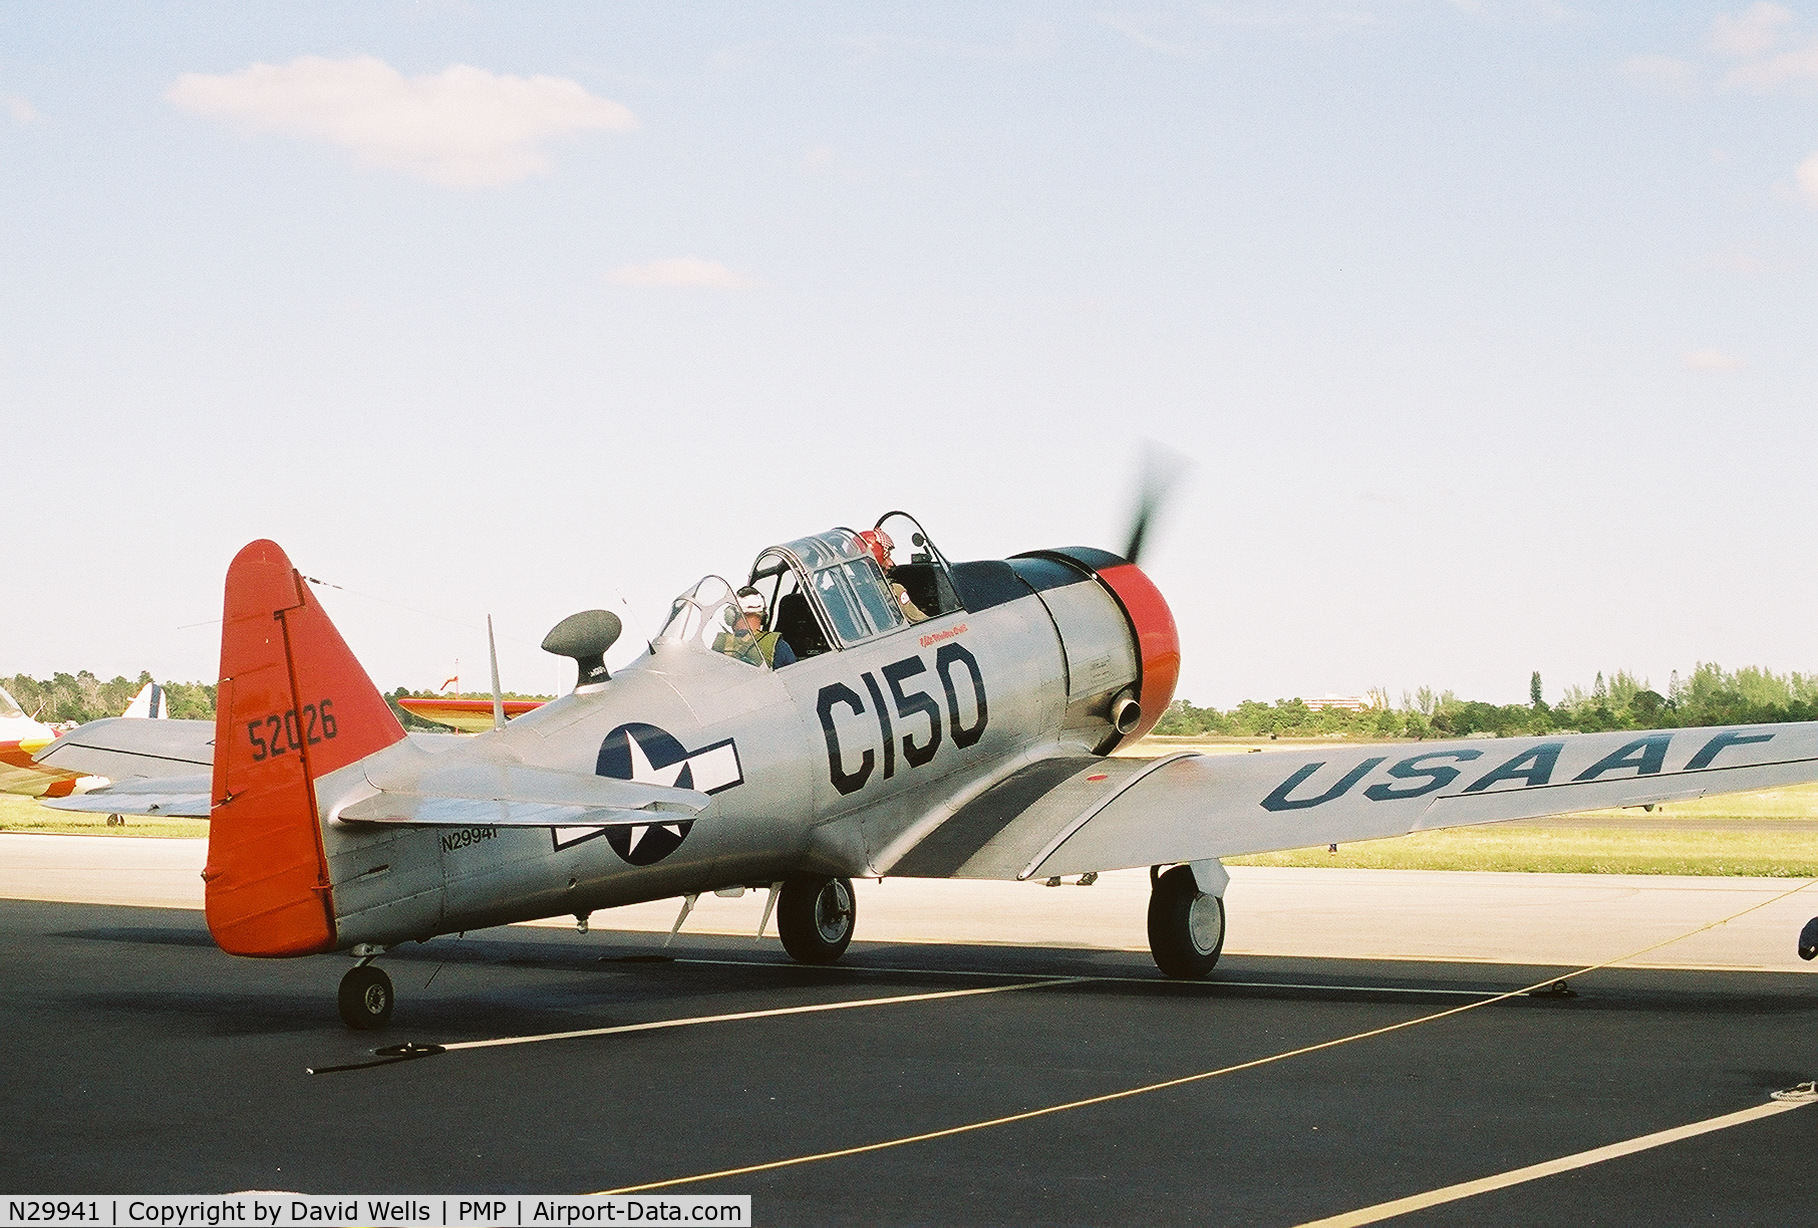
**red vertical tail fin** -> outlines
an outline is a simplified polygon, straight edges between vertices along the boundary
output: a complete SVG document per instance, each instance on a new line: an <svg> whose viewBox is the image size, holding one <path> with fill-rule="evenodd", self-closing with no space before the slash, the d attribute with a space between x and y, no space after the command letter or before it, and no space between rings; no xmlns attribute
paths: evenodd
<svg viewBox="0 0 1818 1228"><path fill-rule="evenodd" d="M297 955L332 949L336 941L332 889L313 783L319 778L404 738L404 731L297 571L276 543L261 540L244 547L229 566L225 590L206 889L206 920L217 943L231 954L270 956Z"/></svg>

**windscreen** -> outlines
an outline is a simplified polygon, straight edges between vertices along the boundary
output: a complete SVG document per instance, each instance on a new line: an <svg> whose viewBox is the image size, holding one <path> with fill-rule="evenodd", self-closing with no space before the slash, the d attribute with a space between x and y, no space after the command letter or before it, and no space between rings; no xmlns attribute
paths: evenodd
<svg viewBox="0 0 1818 1228"><path fill-rule="evenodd" d="M704 578L675 600L668 620L657 638L657 642L678 643L703 651L711 652L761 668L767 665L756 630L741 609L734 589L722 578L716 575Z"/></svg>

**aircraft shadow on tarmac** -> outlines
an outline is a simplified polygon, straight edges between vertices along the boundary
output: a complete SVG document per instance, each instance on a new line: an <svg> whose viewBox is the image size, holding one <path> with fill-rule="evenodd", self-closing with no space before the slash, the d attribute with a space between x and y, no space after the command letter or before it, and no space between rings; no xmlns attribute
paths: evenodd
<svg viewBox="0 0 1818 1228"><path fill-rule="evenodd" d="M554 929L452 938L393 951L394 967L417 967L427 990L451 969L498 969L498 979L465 979L416 1002L386 1035L391 1039L405 1032L443 1039L641 1021L648 994L661 994L663 1014L687 1013L689 1001L819 990L910 993L955 987L960 972L968 983L1064 976L1096 977L1045 991L1084 999L1312 1001L1341 995L1351 1002L1441 1007L1470 1001L1469 993L1500 993L1574 971L1558 967L1230 956L1207 982L1148 980L1153 971L1129 952L987 946L857 943L847 965L817 969L788 961L779 951L753 949L749 940L699 934L665 951L655 934L598 932L588 941ZM1791 974L1680 973L1607 969L1576 982L1574 996L1536 995L1498 1004L1501 1009L1607 1013L1624 1011L1742 1018L1802 1014L1818 1005ZM297 992L316 993L317 970L308 963L287 967L281 981L265 993L215 985L201 968L190 985L146 990L99 989L80 995L90 1004L142 1015L204 1019L216 1034L279 1034L338 1029L327 1012L299 1003ZM101 925L60 931L53 936L82 941L201 949L214 947L198 916L198 925ZM573 974L551 981L535 974ZM754 999L749 1008L780 1004Z"/></svg>

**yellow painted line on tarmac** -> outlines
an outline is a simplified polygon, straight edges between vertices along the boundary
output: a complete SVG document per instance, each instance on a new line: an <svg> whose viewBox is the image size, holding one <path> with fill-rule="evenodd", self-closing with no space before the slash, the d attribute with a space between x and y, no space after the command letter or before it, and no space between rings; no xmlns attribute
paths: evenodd
<svg viewBox="0 0 1818 1228"><path fill-rule="evenodd" d="M1814 1103L1813 1098L1776 1101L1513 1170L1354 1210L1346 1213L1301 1224L1297 1228L1356 1228L1413 1212L1570 1171L1780 1114Z"/></svg>
<svg viewBox="0 0 1818 1228"><path fill-rule="evenodd" d="M1075 983L1079 978L1068 977L973 988L891 996L671 1019L550 1033L454 1042L439 1047L445 1052L511 1046L722 1023L863 1008L918 1003L1021 991Z"/></svg>
<svg viewBox="0 0 1818 1228"><path fill-rule="evenodd" d="M855 1156L1023 1122L1190 1085L1432 1023L1547 988L1558 981L1587 974L1644 955L1715 928L1812 887L1818 879L1809 879L1793 888L1687 932L1624 955L1566 973L1552 975L1532 985L1399 1022L1232 1065L1113 1092L907 1136L714 1171L632 1185L598 1192L607 1195L630 1194L743 1176L817 1162Z"/></svg>
<svg viewBox="0 0 1818 1228"><path fill-rule="evenodd" d="M1451 997L1492 997L1501 991L1456 988L1379 986L1344 983L1313 983L1227 980L1183 981L1167 979L1159 975L1114 975L1081 973L1067 978L1076 983L1138 984L1154 987L1180 989L1208 989L1231 988L1318 991L1337 993ZM850 973L959 977L1001 977L1031 974L983 970L850 965L841 963L838 970ZM800 965L778 961L723 959L696 957L676 957L674 962L680 964L800 970Z"/></svg>

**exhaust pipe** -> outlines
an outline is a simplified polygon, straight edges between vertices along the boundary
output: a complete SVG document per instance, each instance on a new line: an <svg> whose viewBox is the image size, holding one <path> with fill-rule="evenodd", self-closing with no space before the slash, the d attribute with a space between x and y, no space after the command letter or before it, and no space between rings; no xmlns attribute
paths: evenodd
<svg viewBox="0 0 1818 1228"><path fill-rule="evenodd" d="M1125 693L1113 702L1110 712L1111 723L1120 735L1129 735L1137 729L1142 720L1142 711L1139 702Z"/></svg>

